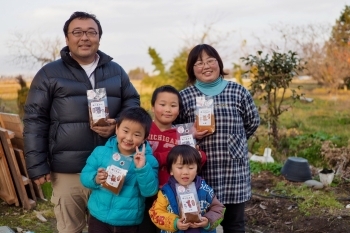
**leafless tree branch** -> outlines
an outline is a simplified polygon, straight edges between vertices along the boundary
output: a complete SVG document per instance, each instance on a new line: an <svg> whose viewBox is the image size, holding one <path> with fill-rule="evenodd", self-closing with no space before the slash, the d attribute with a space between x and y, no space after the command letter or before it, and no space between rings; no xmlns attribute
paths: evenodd
<svg viewBox="0 0 350 233"><path fill-rule="evenodd" d="M62 40L58 36L54 38L44 37L39 33L29 32L17 32L19 31L11 33L11 38L6 44L10 52L11 60L10 62L16 65L27 68L32 68L36 65L42 66L48 63L53 61L60 57L60 51L62 47Z"/></svg>

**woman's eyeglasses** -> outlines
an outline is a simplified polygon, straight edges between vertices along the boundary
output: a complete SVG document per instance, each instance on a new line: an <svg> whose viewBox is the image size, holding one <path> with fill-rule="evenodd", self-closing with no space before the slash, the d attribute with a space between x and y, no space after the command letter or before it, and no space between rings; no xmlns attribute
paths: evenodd
<svg viewBox="0 0 350 233"><path fill-rule="evenodd" d="M202 68L206 65L204 64L208 64L210 66L216 65L215 64L217 60L213 58L212 59L208 59L208 60L204 62L205 61L199 61L194 64L195 67L200 68Z"/></svg>

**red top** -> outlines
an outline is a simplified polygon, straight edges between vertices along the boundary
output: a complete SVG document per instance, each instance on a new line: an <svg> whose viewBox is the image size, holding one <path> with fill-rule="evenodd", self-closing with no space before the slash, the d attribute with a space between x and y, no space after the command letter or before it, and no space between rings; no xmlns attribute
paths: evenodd
<svg viewBox="0 0 350 233"><path fill-rule="evenodd" d="M164 131L161 131L153 121L148 138L148 140L153 150L153 154L157 160L159 164L159 171L158 175L159 181L159 187L161 187L167 182L170 175L167 171L166 166L166 162L167 156L169 152L174 146L178 144L177 141L177 137L176 128L172 128ZM202 163L202 167L206 161L206 154L202 151L200 151L202 158L201 165Z"/></svg>

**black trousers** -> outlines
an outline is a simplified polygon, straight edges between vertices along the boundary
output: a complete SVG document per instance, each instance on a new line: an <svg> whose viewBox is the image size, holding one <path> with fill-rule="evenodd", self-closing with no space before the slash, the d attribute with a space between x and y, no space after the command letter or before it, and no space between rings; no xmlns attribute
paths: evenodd
<svg viewBox="0 0 350 233"><path fill-rule="evenodd" d="M100 221L91 215L90 215L88 223L88 232L91 233L137 233L139 227L138 225L134 226L113 226L106 223Z"/></svg>
<svg viewBox="0 0 350 233"><path fill-rule="evenodd" d="M221 223L223 230L224 233L244 233L245 231L245 219L244 215L245 203L240 203L238 204L225 204L226 210L224 215L224 219Z"/></svg>
<svg viewBox="0 0 350 233"><path fill-rule="evenodd" d="M138 233L156 233L160 232L160 228L159 230L154 224L151 219L148 211L152 206L155 199L155 197L147 197L145 201L145 206L144 217L142 222L139 226L139 228Z"/></svg>

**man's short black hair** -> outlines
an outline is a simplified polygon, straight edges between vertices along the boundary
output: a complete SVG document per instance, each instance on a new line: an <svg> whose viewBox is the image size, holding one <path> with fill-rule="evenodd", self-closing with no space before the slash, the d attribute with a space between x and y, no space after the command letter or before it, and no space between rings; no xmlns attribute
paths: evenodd
<svg viewBox="0 0 350 233"><path fill-rule="evenodd" d="M90 14L85 12L75 11L65 23L63 29L63 31L65 35L65 37L68 37L68 29L70 22L77 18L82 19L93 19L96 23L98 27L99 32L99 38L101 38L102 34L102 28L100 22L96 17L94 14Z"/></svg>

